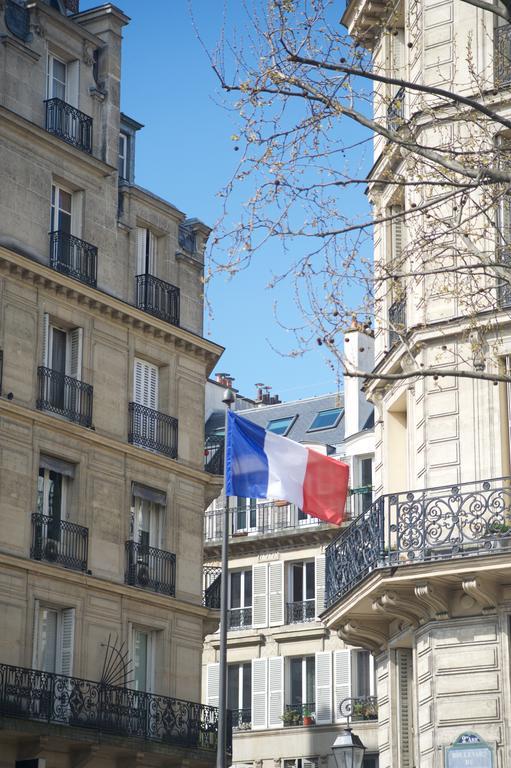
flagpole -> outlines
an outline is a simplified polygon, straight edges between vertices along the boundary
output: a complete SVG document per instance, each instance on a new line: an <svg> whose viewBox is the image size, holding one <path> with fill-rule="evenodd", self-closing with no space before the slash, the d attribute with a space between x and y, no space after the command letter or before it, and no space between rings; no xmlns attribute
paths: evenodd
<svg viewBox="0 0 511 768"><path fill-rule="evenodd" d="M228 597L228 547L229 525L229 496L226 495L225 500L223 527L221 559L221 586L220 619L219 673L219 698L218 721L218 732L216 768L227 768L226 757L227 709L227 625L228 611L227 607ZM226 404L224 448L224 480L226 471L227 432L228 424L228 413L235 400L235 394L229 386L224 392L222 400Z"/></svg>

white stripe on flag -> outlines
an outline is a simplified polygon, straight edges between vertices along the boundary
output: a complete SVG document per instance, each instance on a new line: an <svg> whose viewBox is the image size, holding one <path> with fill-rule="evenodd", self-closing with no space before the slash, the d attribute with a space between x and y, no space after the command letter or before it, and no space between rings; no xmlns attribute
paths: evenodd
<svg viewBox="0 0 511 768"><path fill-rule="evenodd" d="M269 469L267 499L286 500L300 507L303 505L303 488L308 456L308 450L302 445L281 436L276 435L270 432L266 432L264 446L264 450L268 458L268 465Z"/></svg>

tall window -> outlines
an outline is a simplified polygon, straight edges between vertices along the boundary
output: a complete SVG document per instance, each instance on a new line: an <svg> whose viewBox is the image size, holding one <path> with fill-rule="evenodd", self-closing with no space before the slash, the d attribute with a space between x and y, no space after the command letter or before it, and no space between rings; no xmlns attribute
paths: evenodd
<svg viewBox="0 0 511 768"><path fill-rule="evenodd" d="M229 582L229 627L232 629L239 629L245 627L250 627L252 623L252 569L245 569L247 570L234 571L230 573Z"/></svg>
<svg viewBox="0 0 511 768"><path fill-rule="evenodd" d="M357 649L351 651L351 695L356 698L362 698L372 695L374 688L373 683L371 679L372 673L371 655L368 651Z"/></svg>
<svg viewBox="0 0 511 768"><path fill-rule="evenodd" d="M68 234L72 234L72 193L65 189L53 183L51 191L51 215L50 228L52 232L58 231Z"/></svg>
<svg viewBox="0 0 511 768"><path fill-rule="evenodd" d="M137 227L137 275L146 274L155 275L156 248L156 238L154 234L150 229L142 227Z"/></svg>
<svg viewBox="0 0 511 768"><path fill-rule="evenodd" d="M152 547L161 548L162 530L162 524L166 500L165 494L161 492L138 484L133 484L133 539L140 544Z"/></svg>
<svg viewBox="0 0 511 768"><path fill-rule="evenodd" d="M315 656L306 656L304 657L293 657L289 659L289 680L287 702L289 706L300 708L306 705L313 710L315 703Z"/></svg>
<svg viewBox="0 0 511 768"><path fill-rule="evenodd" d="M288 610L288 623L293 623L312 620L316 616L315 603L315 564L313 560L290 564L290 584L289 584L290 604Z"/></svg>
<svg viewBox="0 0 511 768"><path fill-rule="evenodd" d="M35 604L34 630L33 667L47 672L65 675L72 675L74 636L75 612L74 608L62 609L41 605L37 600Z"/></svg>
<svg viewBox="0 0 511 768"><path fill-rule="evenodd" d="M235 506L233 513L234 517L233 523L234 533L239 532L243 532L257 529L257 500L238 497L231 503Z"/></svg>
<svg viewBox="0 0 511 768"><path fill-rule="evenodd" d="M233 718L233 723L234 727L240 727L251 722L251 694L252 690L251 681L251 663L248 662L240 664L229 664L227 672L227 708L234 711Z"/></svg>
<svg viewBox="0 0 511 768"><path fill-rule="evenodd" d="M43 319L43 366L57 372L81 380L81 372L83 337L83 328L64 329L50 320L49 315L45 313Z"/></svg>
<svg viewBox="0 0 511 768"><path fill-rule="evenodd" d="M47 78L47 99L58 98L66 102L67 92L67 82L68 76L66 63L52 55L48 55Z"/></svg>
<svg viewBox="0 0 511 768"><path fill-rule="evenodd" d="M153 690L154 670L154 632L133 628L132 635L133 684L134 690L151 692Z"/></svg>

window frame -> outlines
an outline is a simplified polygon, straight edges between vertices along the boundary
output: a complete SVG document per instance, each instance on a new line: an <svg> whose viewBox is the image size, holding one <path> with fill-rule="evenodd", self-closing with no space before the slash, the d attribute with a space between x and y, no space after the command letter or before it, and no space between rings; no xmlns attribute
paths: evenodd
<svg viewBox="0 0 511 768"><path fill-rule="evenodd" d="M269 420L265 429L275 435L284 437L287 436L294 425L299 415L297 414L290 416L283 416L279 418L271 419ZM290 421L286 428L281 433L270 428L272 424L280 421Z"/></svg>
<svg viewBox="0 0 511 768"><path fill-rule="evenodd" d="M129 181L129 157L130 135L121 129L119 133L118 169L119 179L123 181ZM123 145L123 154L121 154L121 142Z"/></svg>
<svg viewBox="0 0 511 768"><path fill-rule="evenodd" d="M46 98L49 100L54 98L58 98L68 104L69 74L68 63L53 53L48 52L47 57L47 73L46 94ZM54 94L53 92L54 74L54 62L56 61L63 65L65 69L64 94L63 98ZM57 81L61 84L61 81Z"/></svg>
<svg viewBox="0 0 511 768"><path fill-rule="evenodd" d="M340 406L338 407L330 408L319 411L315 414L311 423L307 431L308 433L315 432L332 429L336 428L344 415L344 406ZM326 426L322 426L314 427L314 424L319 417L323 414L332 412L334 411L338 411L338 414L335 420L332 424Z"/></svg>
<svg viewBox="0 0 511 768"><path fill-rule="evenodd" d="M287 664L286 663L287 670L285 678L284 694L284 698L287 706L303 706L306 704L315 706L316 686L315 664L316 660L314 654L306 654L299 656L290 656L286 658ZM292 667L294 662L301 661L301 701L295 703L291 701L292 697ZM307 701L307 685L308 681L307 677L308 659L312 674L312 679L313 701Z"/></svg>

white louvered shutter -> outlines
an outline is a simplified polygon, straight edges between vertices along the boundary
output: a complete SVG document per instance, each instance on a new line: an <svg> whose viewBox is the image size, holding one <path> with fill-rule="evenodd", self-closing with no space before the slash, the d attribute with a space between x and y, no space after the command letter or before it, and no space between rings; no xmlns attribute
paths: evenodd
<svg viewBox="0 0 511 768"><path fill-rule="evenodd" d="M267 727L267 658L252 659L252 730L261 730Z"/></svg>
<svg viewBox="0 0 511 768"><path fill-rule="evenodd" d="M39 629L40 607L40 602L36 599L34 602L34 612L32 632L32 669L39 669Z"/></svg>
<svg viewBox="0 0 511 768"><path fill-rule="evenodd" d="M268 659L268 728L278 728L283 726L283 722L281 718L283 714L284 698L284 662L283 657L272 657Z"/></svg>
<svg viewBox="0 0 511 768"><path fill-rule="evenodd" d="M208 706L219 707L219 663L213 663L207 665L207 702Z"/></svg>
<svg viewBox="0 0 511 768"><path fill-rule="evenodd" d="M156 249L156 238L154 234L149 229L147 232L148 245L147 243L148 253L148 273L154 275L155 273Z"/></svg>
<svg viewBox="0 0 511 768"><path fill-rule="evenodd" d="M325 555L322 554L315 557L315 615L318 617L323 612L325 605Z"/></svg>
<svg viewBox="0 0 511 768"><path fill-rule="evenodd" d="M318 758L303 758L302 763L302 768L318 768Z"/></svg>
<svg viewBox="0 0 511 768"><path fill-rule="evenodd" d="M73 664L74 641L75 619L75 609L71 608L62 611L61 639L60 646L60 673L63 675L72 676Z"/></svg>
<svg viewBox="0 0 511 768"><path fill-rule="evenodd" d="M351 651L348 649L334 651L334 713L336 722L342 722L347 719L340 714L340 705L346 699L351 697Z"/></svg>
<svg viewBox="0 0 511 768"><path fill-rule="evenodd" d="M316 723L319 725L332 723L332 655L330 651L322 651L315 654L315 676L316 696L315 707Z"/></svg>
<svg viewBox="0 0 511 768"><path fill-rule="evenodd" d="M78 108L79 104L79 60L75 60L67 64L66 69L67 78L66 99L71 106Z"/></svg>
<svg viewBox="0 0 511 768"><path fill-rule="evenodd" d="M268 573L269 589L269 626L278 626L284 624L284 563L280 561L269 563Z"/></svg>
<svg viewBox="0 0 511 768"><path fill-rule="evenodd" d="M146 242L147 230L141 227L137 227L137 262L136 269L137 275L145 274L146 270L146 260L145 256L146 252Z"/></svg>
<svg viewBox="0 0 511 768"><path fill-rule="evenodd" d="M49 316L48 312L43 314L42 331L42 365L47 368L49 367L49 337L50 329Z"/></svg>
<svg viewBox="0 0 511 768"><path fill-rule="evenodd" d="M255 628L262 628L268 626L268 568L266 563L262 564L257 564L253 566L253 616L252 626Z"/></svg>
<svg viewBox="0 0 511 768"><path fill-rule="evenodd" d="M82 358L83 336L83 328L73 328L68 335L68 375L77 380L81 380L82 370Z"/></svg>
<svg viewBox="0 0 511 768"><path fill-rule="evenodd" d="M401 768L411 768L412 764L412 738L411 697L410 690L412 670L412 655L410 650L406 649L401 649L396 651L396 655L398 679L398 723L400 763Z"/></svg>
<svg viewBox="0 0 511 768"><path fill-rule="evenodd" d="M391 207L391 215L398 218L393 218L391 222L391 241L391 256L393 265L400 266L403 249L403 235L404 223L401 215L403 211L402 206L395 205Z"/></svg>
<svg viewBox="0 0 511 768"><path fill-rule="evenodd" d="M147 407L157 410L158 406L159 385L158 378L158 367L147 362L135 358L134 365L134 402Z"/></svg>

